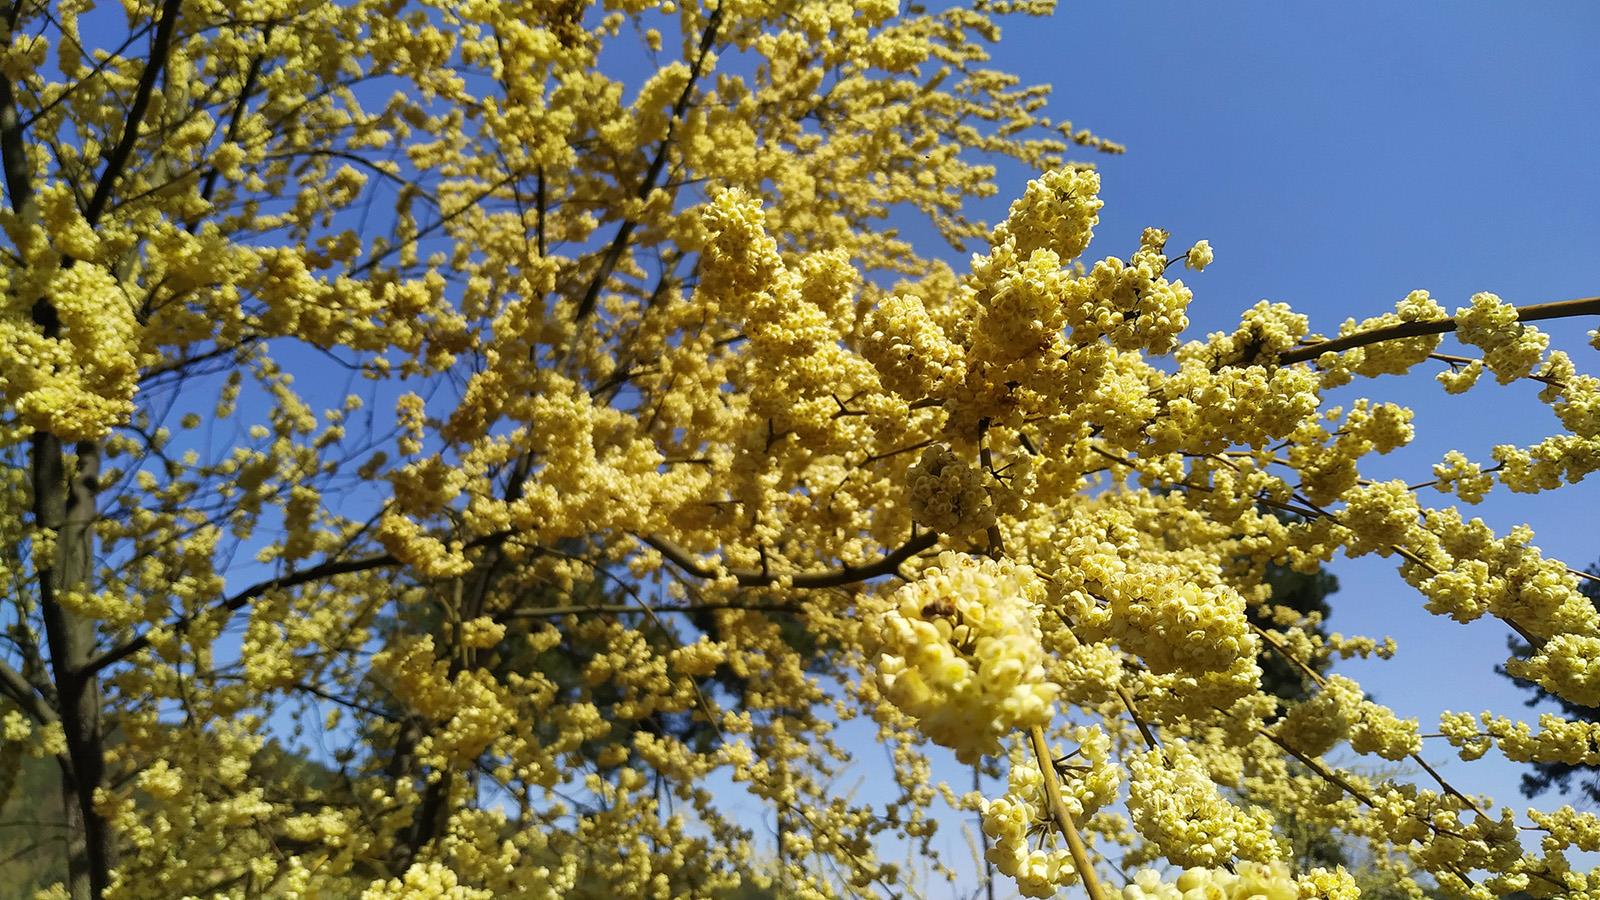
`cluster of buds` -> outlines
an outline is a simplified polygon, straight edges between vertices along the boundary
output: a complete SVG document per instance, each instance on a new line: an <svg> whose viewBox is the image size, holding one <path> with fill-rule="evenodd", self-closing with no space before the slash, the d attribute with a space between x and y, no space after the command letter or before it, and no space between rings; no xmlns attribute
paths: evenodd
<svg viewBox="0 0 1600 900"><path fill-rule="evenodd" d="M1044 596L1044 586L1029 566L946 552L915 581L897 591L877 624L881 642L880 681L887 700L917 720L919 729L936 743L954 750L959 760L970 765L980 757L998 753L1002 737L1017 729L1048 724L1058 686L1046 680L1043 666L1045 655L1036 611Z"/></svg>

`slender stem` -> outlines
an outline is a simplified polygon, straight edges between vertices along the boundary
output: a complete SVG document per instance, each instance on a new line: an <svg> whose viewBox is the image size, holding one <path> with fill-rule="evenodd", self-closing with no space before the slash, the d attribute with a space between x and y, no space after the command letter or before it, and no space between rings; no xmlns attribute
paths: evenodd
<svg viewBox="0 0 1600 900"><path fill-rule="evenodd" d="M930 531L910 538L905 544L875 561L863 566L843 565L839 568L797 573L787 577L794 588L821 588L846 586L884 575L893 574L904 561L936 545L939 535ZM648 535L637 535L638 540L656 550L680 569L698 578L711 578L717 575L715 571L695 561L688 551L666 540ZM773 585L783 576L754 570L735 569L728 571L742 587L761 587Z"/></svg>
<svg viewBox="0 0 1600 900"><path fill-rule="evenodd" d="M640 200L646 200L656 188L656 183L664 169L678 123L684 118L714 43L723 16L723 4L719 4L712 12L702 33L697 54L690 68L690 74L672 109L665 135L658 146L635 196ZM635 219L626 218L619 227L575 311L575 320L582 321L590 315L603 288L620 261L633 232L639 224Z"/></svg>
<svg viewBox="0 0 1600 900"><path fill-rule="evenodd" d="M1114 689L1135 724L1138 731L1149 749L1160 750L1160 744L1152 728L1138 711L1133 698L1122 684L1116 683ZM1066 613L1057 609L1058 615L1067 634L1075 645L1081 644Z"/></svg>
<svg viewBox="0 0 1600 900"><path fill-rule="evenodd" d="M1279 355L1277 359L1278 364L1285 365L1313 360L1324 353L1341 351L1391 340L1452 332L1458 328L1454 317L1427 321L1402 323L1297 347ZM1576 299L1517 307L1518 321L1526 322L1569 317L1600 314L1600 297L1586 297Z"/></svg>
<svg viewBox="0 0 1600 900"><path fill-rule="evenodd" d="M980 464L985 473L992 478L994 474L991 449L987 437L989 419L983 419L979 426ZM1003 537L997 522L988 527L986 535L988 542L988 553L991 558L998 560L1004 556Z"/></svg>
<svg viewBox="0 0 1600 900"><path fill-rule="evenodd" d="M1115 690L1135 724L1141 736L1150 750L1159 750L1159 743L1153 731L1149 725L1137 710L1132 697L1121 684L1116 684Z"/></svg>
<svg viewBox="0 0 1600 900"><path fill-rule="evenodd" d="M687 614L715 610L735 610L777 613L804 613L804 607L797 605L754 602L719 602L680 606L652 605L645 607L638 603L592 604L579 604L545 607L514 609L498 614L497 618L506 620L560 618L569 615L586 615L635 613L668 614Z"/></svg>
<svg viewBox="0 0 1600 900"><path fill-rule="evenodd" d="M400 560L388 554L353 560L327 562L309 569L293 572L253 585L217 605L200 612L181 617L167 624L162 631L179 632L197 619L221 612L235 612L259 597L272 591L286 589L341 574L349 574L389 566L401 565ZM148 647L150 643L150 632L145 632L117 646L107 650L85 663L81 671L86 675L91 675Z"/></svg>
<svg viewBox="0 0 1600 900"><path fill-rule="evenodd" d="M1076 868L1091 900L1103 900L1107 897L1091 863L1084 843L1062 798L1053 760L1042 727L1034 726L1028 731L1034 753L1042 774L1048 804L1052 815L1065 837Z"/></svg>
<svg viewBox="0 0 1600 900"><path fill-rule="evenodd" d="M982 851L982 860L984 867L984 883L986 900L994 900L994 889L995 883L993 863L988 859L989 841L987 834L982 827L982 818L980 814L979 819L978 838ZM982 792L982 774L981 763L974 763L973 768L973 791Z"/></svg>

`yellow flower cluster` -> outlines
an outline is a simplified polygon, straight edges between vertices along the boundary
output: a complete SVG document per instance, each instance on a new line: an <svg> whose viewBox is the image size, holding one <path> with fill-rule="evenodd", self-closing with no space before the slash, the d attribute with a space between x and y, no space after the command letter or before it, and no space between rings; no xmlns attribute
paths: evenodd
<svg viewBox="0 0 1600 900"><path fill-rule="evenodd" d="M906 470L912 512L918 523L933 530L959 538L983 533L996 522L996 513L981 471L963 460L947 445L936 445L926 449L917 463Z"/></svg>
<svg viewBox="0 0 1600 900"><path fill-rule="evenodd" d="M1478 347L1484 351L1483 364L1503 384L1531 375L1548 346L1548 336L1535 329L1519 324L1515 307L1491 293L1484 292L1473 295L1469 305L1456 312L1457 336L1464 343Z"/></svg>
<svg viewBox="0 0 1600 900"><path fill-rule="evenodd" d="M1172 883L1164 882L1157 870L1143 869L1135 875L1133 883L1122 890L1124 900L1308 900L1313 897L1328 900L1354 900L1361 895L1359 887L1342 866L1334 870L1315 868L1296 879L1283 863L1265 864L1244 861L1232 870L1218 868L1189 868Z"/></svg>
<svg viewBox="0 0 1600 900"><path fill-rule="evenodd" d="M1293 443L1287 454L1288 461L1302 473L1301 489L1308 498L1319 505L1333 502L1346 492L1355 488L1360 480L1358 464L1361 457L1371 452L1388 453L1410 442L1414 434L1411 411L1390 403L1374 404L1364 400L1353 403L1347 414L1341 407L1325 410L1320 417L1330 423L1338 422L1338 427L1332 431L1317 420L1318 416L1307 416L1291 436Z"/></svg>
<svg viewBox="0 0 1600 900"><path fill-rule="evenodd" d="M1308 316L1294 312L1288 304L1261 300L1242 314L1240 327L1233 332L1213 332L1203 341L1191 341L1178 349L1174 355L1182 364L1194 360L1202 362L1210 372L1226 367L1243 368L1269 363L1281 353L1295 346L1309 332ZM1295 393L1315 393L1316 385L1310 384Z"/></svg>
<svg viewBox="0 0 1600 900"><path fill-rule="evenodd" d="M1325 353L1316 361L1322 370L1324 387L1335 387L1348 383L1352 376L1358 374L1367 377L1403 374L1429 357L1438 347L1442 337L1435 334L1387 341L1338 353ZM1396 304L1395 312L1362 320L1347 319L1337 335L1341 337L1361 332L1413 322L1433 321L1445 318L1445 311L1426 291L1418 290L1410 293Z"/></svg>
<svg viewBox="0 0 1600 900"><path fill-rule="evenodd" d="M419 751L424 758L437 759L443 766L477 758L494 741L507 735L515 711L508 688L483 669L471 669L451 675L446 661L436 657L432 635L400 641L372 656L372 671L384 679L389 691L413 713L441 724L435 735L420 743Z"/></svg>
<svg viewBox="0 0 1600 900"><path fill-rule="evenodd" d="M1176 373L1162 382L1159 395L1163 403L1163 415L1146 428L1154 452L1219 453L1236 443L1262 447L1295 431L1316 410L1315 375L1301 368L1270 368L1254 365L1214 372L1200 359L1186 358ZM1227 342L1217 342L1211 352L1228 354ZM1257 345L1246 345L1247 352L1256 352Z"/></svg>
<svg viewBox="0 0 1600 900"><path fill-rule="evenodd" d="M90 262L54 270L47 278L19 279L8 286L7 297L0 309L0 398L27 426L69 441L97 439L130 417L137 380L139 342L132 304L120 283L105 269ZM41 321L35 314L47 304L49 311ZM42 296L29 294L31 286L41 289Z"/></svg>
<svg viewBox="0 0 1600 900"><path fill-rule="evenodd" d="M1127 760L1130 787L1127 806L1134 828L1175 865L1190 867L1216 867L1239 859L1271 864L1281 857L1270 812L1258 807L1242 810L1221 796L1202 759L1183 741L1166 741L1161 747L1131 754Z"/></svg>
<svg viewBox="0 0 1600 900"><path fill-rule="evenodd" d="M1442 462L1434 465L1435 488L1442 493L1453 493L1464 502L1471 504L1479 503L1493 487L1493 475L1484 472L1481 465L1471 461L1461 451L1451 450L1446 453Z"/></svg>
<svg viewBox="0 0 1600 900"><path fill-rule="evenodd" d="M1315 696L1293 706L1275 728L1277 735L1288 744L1311 756L1318 756L1327 752L1339 741L1348 739L1356 753L1373 753L1388 760L1400 760L1421 750L1422 742L1416 718L1401 720L1388 708L1366 699L1359 685L1344 676L1334 675L1328 677Z"/></svg>
<svg viewBox="0 0 1600 900"><path fill-rule="evenodd" d="M1052 897L1061 888L1079 880L1070 852L1061 838L1049 842L1049 849L1036 845L1035 833L1054 827L1045 800L1042 773L1033 761L1018 758L1014 756L1008 777L1007 790L1003 796L982 802L982 829L990 842L984 858L1000 872L1015 879L1018 890L1026 897Z"/></svg>
<svg viewBox="0 0 1600 900"><path fill-rule="evenodd" d="M1052 171L1028 182L1021 197L1011 203L1006 220L995 228L990 240L995 246L1010 243L1017 258L1027 260L1036 250L1049 250L1059 261L1069 261L1081 255L1088 246L1104 202L1099 198L1100 176L1091 169L1066 168Z"/></svg>
<svg viewBox="0 0 1600 900"><path fill-rule="evenodd" d="M462 645L469 648L478 649L492 648L503 640L507 630L505 624L497 622L487 616L481 616L462 623L460 637Z"/></svg>
<svg viewBox="0 0 1600 900"><path fill-rule="evenodd" d="M1549 813L1530 809L1530 819L1540 828L1548 832L1542 840L1547 851L1556 852L1571 846L1587 852L1600 851L1600 817L1594 813L1578 811L1569 805Z"/></svg>
<svg viewBox="0 0 1600 900"><path fill-rule="evenodd" d="M1043 774L1025 739L1018 739L1010 750L1007 790L1001 797L984 800L981 807L983 830L992 842L985 857L1003 873L1017 879L1019 889L1027 896L1051 896L1055 888L1076 882L1078 877L1068 849L1049 808ZM1077 744L1069 766L1056 768L1062 802L1075 821L1082 821L1115 801L1123 770L1111 760L1111 738L1103 729L1092 726L1075 726L1066 730L1066 737ZM1034 836L1041 830L1055 833L1054 839L1040 843Z"/></svg>
<svg viewBox="0 0 1600 900"><path fill-rule="evenodd" d="M1005 561L977 558L946 551L911 583L897 591L876 623L881 649L877 667L884 694L897 708L916 719L920 730L934 742L954 750L959 760L970 763L999 751L1001 739L1013 730L1048 723L1058 687L1044 679L1044 652L1036 616L1045 588L1030 568Z"/></svg>
<svg viewBox="0 0 1600 900"><path fill-rule="evenodd" d="M1166 234L1156 229L1145 229L1139 249L1126 261L1111 256L1096 263L1085 276L1070 283L1066 292L1066 324L1076 345L1103 338L1120 350L1143 350L1160 355L1171 351L1177 345L1177 335L1188 327L1187 308L1194 295L1181 281L1169 282L1163 275L1167 264L1164 254Z"/></svg>
<svg viewBox="0 0 1600 900"><path fill-rule="evenodd" d="M1466 622L1488 613L1516 622L1519 627L1539 637L1567 636L1580 639L1594 634L1600 620L1591 603L1576 588L1576 579L1561 562L1545 558L1539 548L1532 545L1533 532L1525 526L1514 527L1505 537L1498 537L1479 519L1463 521L1457 510L1427 510L1425 526L1412 528L1403 538L1427 565L1408 564L1401 573L1428 598L1428 610Z"/></svg>
<svg viewBox="0 0 1600 900"><path fill-rule="evenodd" d="M439 862L413 863L402 876L374 884L360 894L361 900L489 900L494 895L489 891L470 888L459 883L455 872Z"/></svg>
<svg viewBox="0 0 1600 900"><path fill-rule="evenodd" d="M1036 356L1052 348L1066 319L1066 296L1072 281L1071 273L1062 267L1061 257L1051 250L1037 250L1028 255L1018 255L1011 243L995 246L991 255L974 260L974 277L981 286L976 297L980 309L974 333L972 355L992 364L1007 365L1027 357Z"/></svg>
<svg viewBox="0 0 1600 900"><path fill-rule="evenodd" d="M1440 729L1464 759L1478 759L1496 745L1507 759L1518 762L1561 763L1574 766L1600 767L1600 726L1593 722L1568 720L1549 713L1540 715L1538 733L1527 724L1485 711L1477 718L1482 724L1482 732L1470 713L1442 713Z"/></svg>
<svg viewBox="0 0 1600 900"><path fill-rule="evenodd" d="M387 550L426 577L433 578L452 578L470 571L470 563L463 554L459 545L453 547L426 532L422 526L407 516L395 514L382 516L376 535Z"/></svg>
<svg viewBox="0 0 1600 900"><path fill-rule="evenodd" d="M1153 568L1129 576L1110 595L1110 632L1127 651L1137 654L1157 673L1182 672L1196 674L1226 670L1239 659L1253 656L1258 642L1249 631L1244 601L1237 591L1222 584L1204 587L1183 579L1181 573Z"/></svg>
<svg viewBox="0 0 1600 900"><path fill-rule="evenodd" d="M884 387L910 400L921 400L924 395L941 396L954 389L965 377L965 353L930 316L921 299L915 296L893 295L880 302L867 316L863 328L862 353L876 368Z"/></svg>
<svg viewBox="0 0 1600 900"><path fill-rule="evenodd" d="M1506 670L1514 676L1535 682L1550 693L1581 706L1600 706L1600 635L1590 634L1559 633L1541 645L1529 660L1511 659L1506 662Z"/></svg>

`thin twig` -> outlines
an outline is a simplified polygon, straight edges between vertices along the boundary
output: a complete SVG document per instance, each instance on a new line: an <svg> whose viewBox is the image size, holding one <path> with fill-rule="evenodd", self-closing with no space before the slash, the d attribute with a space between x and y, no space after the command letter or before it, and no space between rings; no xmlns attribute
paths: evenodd
<svg viewBox="0 0 1600 900"><path fill-rule="evenodd" d="M1313 360L1325 353L1341 351L1392 340L1452 332L1458 328L1454 317L1427 321L1409 322L1369 330L1334 339L1321 341L1294 348L1279 355L1277 361L1281 366ZM1569 317L1600 314L1600 296L1516 307L1518 322L1527 322Z"/></svg>

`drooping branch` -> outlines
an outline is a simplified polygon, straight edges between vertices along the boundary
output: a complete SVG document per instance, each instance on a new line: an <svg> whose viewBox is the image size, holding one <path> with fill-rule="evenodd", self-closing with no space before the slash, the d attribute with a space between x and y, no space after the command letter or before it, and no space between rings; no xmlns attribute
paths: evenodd
<svg viewBox="0 0 1600 900"><path fill-rule="evenodd" d="M1278 356L1278 364L1286 365L1313 360L1324 353L1342 351L1392 340L1453 332L1458 327L1454 317L1427 321L1409 322L1373 329L1334 339L1322 341L1294 348ZM1526 322L1590 315L1600 315L1600 296L1596 296L1517 307L1518 322Z"/></svg>
<svg viewBox="0 0 1600 900"><path fill-rule="evenodd" d="M339 575L350 574L403 565L402 561L391 554L381 554L356 559L328 561L312 567L291 572L252 585L205 610L180 617L165 625L163 630L176 631L205 616L235 612L267 593L291 588ZM91 675L148 647L151 641L150 632L146 632L103 652L86 663L82 669L83 675ZM465 550L497 543L510 537L511 532L497 532L466 542Z"/></svg>
<svg viewBox="0 0 1600 900"><path fill-rule="evenodd" d="M929 531L912 537L904 544L875 561L863 566L843 565L839 568L796 573L788 576L757 570L736 569L728 570L742 587L766 587L777 583L785 576L793 587L811 589L848 586L895 572L902 563L937 544L939 534ZM716 578L719 573L694 560L689 552L668 541L650 535L636 535L640 541L661 553L665 558L690 575L704 579Z"/></svg>
<svg viewBox="0 0 1600 900"><path fill-rule="evenodd" d="M1327 681L1322 674L1295 655L1269 632L1255 623L1250 623L1252 630L1261 638L1283 659L1295 666L1315 684L1324 689L1327 685ZM1407 756L1424 769L1444 791L1460 800L1477 815L1487 817L1474 800L1449 783L1418 752L1412 752Z"/></svg>
<svg viewBox="0 0 1600 900"><path fill-rule="evenodd" d="M161 630L178 631L202 617L236 612L264 595L337 576L403 565L402 561L390 553L353 559L328 561L253 584L205 610L179 617L166 624ZM939 538L936 532L923 532L871 564L800 573L791 577L793 586L803 588L824 588L845 586L892 573L908 559L934 546ZM79 671L82 676L88 677L149 647L152 639L147 631L103 652L86 662ZM639 535L638 539L659 552L685 572L700 578L714 578L717 573L694 560L689 552L667 541L651 536ZM770 586L779 580L779 575L751 570L731 570L740 585L746 587ZM511 536L511 532L497 532L466 542L465 549L472 549L497 544ZM573 607L572 612L610 611L591 607ZM542 610L525 612L518 615L540 615L550 612Z"/></svg>

